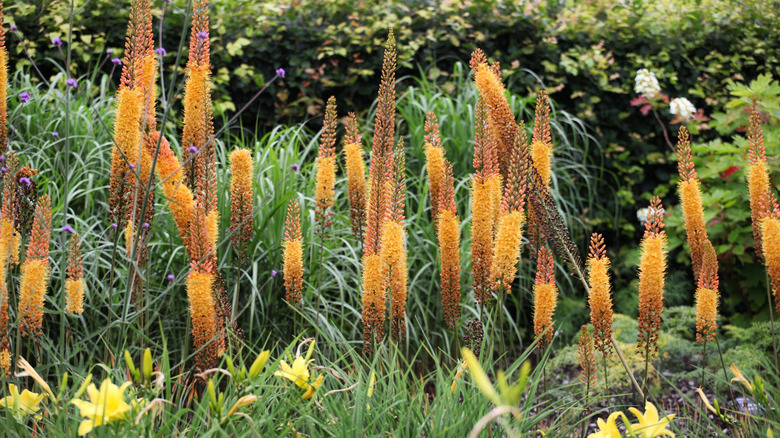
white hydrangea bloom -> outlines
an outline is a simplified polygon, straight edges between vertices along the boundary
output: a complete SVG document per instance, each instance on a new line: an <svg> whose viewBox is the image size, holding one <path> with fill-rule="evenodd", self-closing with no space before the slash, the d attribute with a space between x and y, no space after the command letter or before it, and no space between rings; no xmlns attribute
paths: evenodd
<svg viewBox="0 0 780 438"><path fill-rule="evenodd" d="M660 87L657 79L653 72L652 72L647 69L641 69L637 71L635 79L635 92L642 95L648 99L652 99L660 93Z"/></svg>
<svg viewBox="0 0 780 438"><path fill-rule="evenodd" d="M636 211L637 219L638 219L640 223L644 224L647 220L649 212L649 208L642 208Z"/></svg>
<svg viewBox="0 0 780 438"><path fill-rule="evenodd" d="M670 101L670 110L671 114L679 116L681 119L686 120L690 119L696 112L696 109L690 101L686 98L676 98Z"/></svg>

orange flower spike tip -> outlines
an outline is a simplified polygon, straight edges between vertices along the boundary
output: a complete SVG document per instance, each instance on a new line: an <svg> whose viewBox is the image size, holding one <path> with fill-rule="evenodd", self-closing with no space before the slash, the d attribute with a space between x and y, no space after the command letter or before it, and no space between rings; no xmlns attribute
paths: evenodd
<svg viewBox="0 0 780 438"><path fill-rule="evenodd" d="M515 120L505 96L505 89L494 69L486 64L479 64L474 73L475 83L479 91L481 98L485 100L489 116L490 126L498 142L498 148L499 166L502 176L506 176L508 165L507 158L514 143L517 129Z"/></svg>
<svg viewBox="0 0 780 438"><path fill-rule="evenodd" d="M701 194L701 185L694 167L691 148L687 128L682 125L679 131L677 151L678 159L678 169L681 180L678 184L678 191L682 207L687 238L690 249L693 268L696 279L702 266L703 248L703 242L708 239L703 210Z"/></svg>
<svg viewBox="0 0 780 438"><path fill-rule="evenodd" d="M533 135L531 143L531 157L536 168L547 188L549 188L551 180L551 162L553 154L553 148L550 131L550 108L548 96L545 90L541 90L538 95L535 113L535 118Z"/></svg>
<svg viewBox="0 0 780 438"><path fill-rule="evenodd" d="M535 282L533 289L534 295L534 334L539 340L536 348L543 350L549 346L553 337L553 315L555 310L558 292L555 284L554 265L553 253L544 245L540 250L537 260L537 270Z"/></svg>
<svg viewBox="0 0 780 438"><path fill-rule="evenodd" d="M321 135L317 162L316 185L315 190L316 212L316 219L320 231L325 232L331 225L331 215L334 213L329 209L334 205L335 189L335 178L336 172L335 149L337 120L336 103L335 97L331 96L327 103L324 123Z"/></svg>
<svg viewBox="0 0 780 438"><path fill-rule="evenodd" d="M749 164L747 178L754 238L754 246L759 257L763 257L762 250L762 230L761 219L771 213L770 196L770 180L764 145L762 128L759 113L755 110L751 115L748 131L748 156Z"/></svg>
<svg viewBox="0 0 780 438"><path fill-rule="evenodd" d="M637 350L640 354L650 356L646 359L652 358L657 351L658 332L660 328L663 309L663 296L665 281L667 240L663 227L664 210L659 197L654 197L651 202L645 226L646 230L640 246L639 285L639 308Z"/></svg>
<svg viewBox="0 0 780 438"><path fill-rule="evenodd" d="M357 124L357 118L355 113L349 113L347 118L346 127L347 132L344 142L344 148L346 160L346 168L350 208L350 218L355 238L360 241L363 239L363 233L365 226L365 221L367 194L367 185L364 159L363 154L362 143Z"/></svg>

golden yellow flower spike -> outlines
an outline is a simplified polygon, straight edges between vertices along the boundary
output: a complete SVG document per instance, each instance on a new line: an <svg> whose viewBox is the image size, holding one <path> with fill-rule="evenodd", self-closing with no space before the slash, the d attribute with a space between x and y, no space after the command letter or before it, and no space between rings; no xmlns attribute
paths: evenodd
<svg viewBox="0 0 780 438"><path fill-rule="evenodd" d="M38 336L42 334L43 309L45 301L45 296L49 281L50 269L48 265L49 245L51 225L51 199L47 193L39 199L25 261L21 269L18 310L19 328L23 336Z"/></svg>
<svg viewBox="0 0 780 438"><path fill-rule="evenodd" d="M356 113L349 113L347 118L346 127L347 133L344 140L344 146L350 209L350 219L352 224L353 234L356 239L362 242L365 225L367 186L365 171L365 163L363 157L362 141L358 130Z"/></svg>
<svg viewBox="0 0 780 438"><path fill-rule="evenodd" d="M81 250L80 246L81 242L79 235L74 233L71 238L69 256L69 262L67 270L67 278L65 284L65 289L67 294L66 307L66 311L72 313L79 314L83 312L83 303L86 285L83 279L83 269L81 259Z"/></svg>
<svg viewBox="0 0 780 438"><path fill-rule="evenodd" d="M300 208L297 199L294 199L289 202L285 225L285 235L283 243L284 250L283 265L283 273L286 292L286 299L289 305L296 308L300 308L303 283L303 243L301 231L300 216Z"/></svg>
<svg viewBox="0 0 780 438"><path fill-rule="evenodd" d="M407 268L407 254L404 242L404 231L402 225L395 221L390 221L385 226L382 234L380 256L385 265L385 269L389 276L388 280L391 294L391 335L395 341L401 342L405 337L405 308L406 304L408 275Z"/></svg>
<svg viewBox="0 0 780 438"><path fill-rule="evenodd" d="M8 75L8 52L5 43L5 35L4 20L3 5L0 1L0 154L4 154L8 146L7 129L7 97Z"/></svg>
<svg viewBox="0 0 780 438"><path fill-rule="evenodd" d="M591 322L594 327L593 339L595 348L605 355L609 355L611 351L611 345L613 317L612 300L610 290L609 268L610 262L606 255L604 240L601 234L594 233L591 237L589 254L587 262L588 274L588 283L590 287L590 293L588 298Z"/></svg>
<svg viewBox="0 0 780 438"><path fill-rule="evenodd" d="M639 283L639 309L637 343L637 352L642 355L648 360L657 353L657 342L663 310L663 296L665 280L667 240L663 227L664 211L659 197L654 197L651 202L647 219L645 226L646 230L640 246Z"/></svg>
<svg viewBox="0 0 780 438"><path fill-rule="evenodd" d="M698 278L702 265L704 241L709 239L704 218L701 194L701 185L694 166L688 132L686 126L681 126L679 131L677 151L678 161L678 171L681 179L677 186L684 217L684 222L687 235L687 239L690 249L693 268L695 278Z"/></svg>
<svg viewBox="0 0 780 438"><path fill-rule="evenodd" d="M242 261L246 260L247 243L251 241L254 224L253 215L253 202L254 194L252 153L247 149L240 148L233 151L230 156L231 182L230 186L231 206L231 223L230 228L232 245L238 252Z"/></svg>
<svg viewBox="0 0 780 438"><path fill-rule="evenodd" d="M546 247L541 247L537 260L537 270L535 283L533 287L534 299L534 334L539 340L537 344L537 349L542 350L546 349L551 343L553 336L553 315L555 310L558 292L555 282L553 253Z"/></svg>

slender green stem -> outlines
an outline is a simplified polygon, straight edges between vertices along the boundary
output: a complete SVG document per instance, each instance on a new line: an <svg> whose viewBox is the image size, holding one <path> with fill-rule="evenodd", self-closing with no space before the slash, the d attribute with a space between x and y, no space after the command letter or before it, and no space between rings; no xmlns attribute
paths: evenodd
<svg viewBox="0 0 780 438"><path fill-rule="evenodd" d="M315 304L317 311L316 316L316 324L319 324L320 312L321 291L322 283L323 257L324 259L325 232L324 228L320 228L319 232L320 244L317 285L316 292L316 299Z"/></svg>
<svg viewBox="0 0 780 438"><path fill-rule="evenodd" d="M603 355L602 353L605 383L605 393L607 392L609 387L608 380L608 372L607 359L607 355L605 352Z"/></svg>
<svg viewBox="0 0 780 438"><path fill-rule="evenodd" d="M728 381L728 375L726 370L722 352L717 335L716 334L715 339L715 340L722 367L722 369L727 383ZM729 392L730 390L732 400L736 399L735 398L731 387L729 384Z"/></svg>
<svg viewBox="0 0 780 438"><path fill-rule="evenodd" d="M498 301L497 310L498 314L497 319L497 328L499 336L501 351L501 355L503 355L503 360L504 366L506 369L507 362L508 360L506 348L504 332L503 333L504 319L504 303L505 291L501 287L498 292Z"/></svg>
<svg viewBox="0 0 780 438"><path fill-rule="evenodd" d="M649 355L649 351L650 347L649 342L645 342L645 362L644 379L643 388L645 392L642 405L643 407L646 403L647 399L647 388L648 380L649 362L650 360Z"/></svg>
<svg viewBox="0 0 780 438"><path fill-rule="evenodd" d="M587 412L589 400L590 377L591 375L586 375L586 383L585 398L585 402L583 408L583 414L586 414ZM582 431L581 438L585 438L587 434L588 428L588 422L585 420Z"/></svg>
<svg viewBox="0 0 780 438"><path fill-rule="evenodd" d="M769 314L773 343L775 366L776 369L780 368L778 365L778 353L777 342L775 332L773 311L772 306L772 302L770 281L769 276L767 271L766 276L766 287L768 302Z"/></svg>
<svg viewBox="0 0 780 438"><path fill-rule="evenodd" d="M700 382L703 387L704 384L704 379L705 369L707 365L706 344L707 344L706 339L704 343L703 341L703 356L701 374L701 382Z"/></svg>

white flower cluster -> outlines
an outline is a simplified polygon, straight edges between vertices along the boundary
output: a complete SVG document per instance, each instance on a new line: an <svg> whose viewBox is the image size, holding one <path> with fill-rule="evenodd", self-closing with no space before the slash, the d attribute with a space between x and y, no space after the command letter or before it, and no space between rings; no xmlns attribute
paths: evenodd
<svg viewBox="0 0 780 438"><path fill-rule="evenodd" d="M696 109L690 101L686 98L676 98L670 101L670 110L671 114L678 116L684 120L688 120L696 113Z"/></svg>
<svg viewBox="0 0 780 438"><path fill-rule="evenodd" d="M635 79L635 92L642 95L649 100L652 99L660 93L660 87L657 79L653 72L652 72L647 69L641 69L637 71Z"/></svg>

